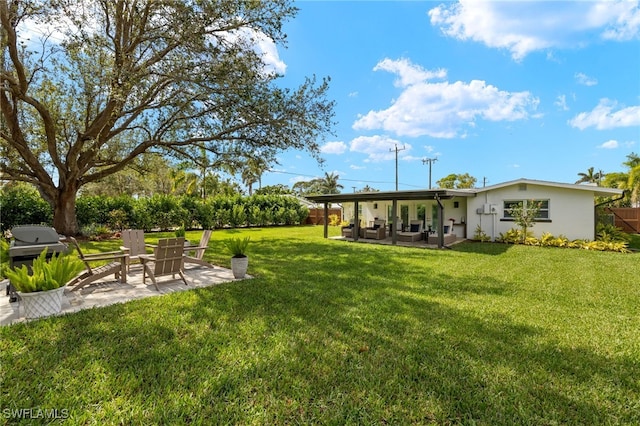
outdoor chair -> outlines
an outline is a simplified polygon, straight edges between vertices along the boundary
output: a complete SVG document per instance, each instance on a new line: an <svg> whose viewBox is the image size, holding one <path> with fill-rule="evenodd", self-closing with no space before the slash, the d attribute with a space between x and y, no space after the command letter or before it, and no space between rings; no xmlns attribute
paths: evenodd
<svg viewBox="0 0 640 426"><path fill-rule="evenodd" d="M71 242L75 247L78 253L80 259L84 262L86 270L67 283L71 291L77 290L89 285L98 280L113 274L115 279L122 283L126 283L126 276L127 254L121 251L115 251L92 254L84 254L81 249L75 238L66 236L66 240ZM92 267L90 263L99 262L103 263L105 261L110 261L109 263Z"/></svg>
<svg viewBox="0 0 640 426"><path fill-rule="evenodd" d="M188 284L183 273L184 259L184 237L160 239L154 251L154 255L142 255L139 257L143 267L143 283L145 285L147 274L152 281L158 291L160 291L156 278L158 277L170 275L175 279L175 275L178 274L187 286Z"/></svg>
<svg viewBox="0 0 640 426"><path fill-rule="evenodd" d="M423 229L422 220L410 220L409 230L405 231L398 232L397 235L399 241L410 242L420 241L423 237Z"/></svg>
<svg viewBox="0 0 640 426"><path fill-rule="evenodd" d="M342 236L345 237L349 238L353 238L353 231L355 228L355 223L354 219L351 219L347 227L343 227L342 230ZM364 233L361 226L359 226L360 231L359 232L359 236L364 236Z"/></svg>
<svg viewBox="0 0 640 426"><path fill-rule="evenodd" d="M211 268L215 268L212 264L203 260L204 253L208 247L208 245L212 232L211 230L204 230L200 240L197 246L193 246L185 245L184 250L185 256L184 263L192 263ZM193 252L193 256L189 254Z"/></svg>
<svg viewBox="0 0 640 426"><path fill-rule="evenodd" d="M386 220L375 220L372 227L365 229L364 233L364 237L379 240L386 238Z"/></svg>
<svg viewBox="0 0 640 426"><path fill-rule="evenodd" d="M129 270L131 261L140 261L140 256L148 254L144 240L144 230L139 230L129 229L121 231L121 236L123 243L120 249L128 254L127 263L127 270Z"/></svg>

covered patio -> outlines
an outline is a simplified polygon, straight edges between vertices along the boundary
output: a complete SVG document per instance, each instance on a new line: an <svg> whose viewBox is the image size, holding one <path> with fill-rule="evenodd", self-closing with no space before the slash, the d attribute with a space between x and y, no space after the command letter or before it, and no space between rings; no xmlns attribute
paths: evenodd
<svg viewBox="0 0 640 426"><path fill-rule="evenodd" d="M328 239L328 215L329 205L333 203L354 203L353 218L354 227L352 237L357 242L360 238L360 204L365 203L390 202L389 222L395 223L399 220L398 207L399 203L404 201L411 202L429 201L434 202L437 207L437 224L433 232L437 236L436 247L441 248L445 246L444 216L445 208L443 202L459 197L463 199L477 196L474 192L464 190L446 189L435 189L431 190L419 190L384 192L370 192L316 195L306 197L312 201L323 205L325 210L324 231L324 237ZM394 245L398 244L398 235L399 231L397 226L391 226L390 231L390 243ZM379 243L384 240L374 240ZM412 219L420 219L416 217Z"/></svg>

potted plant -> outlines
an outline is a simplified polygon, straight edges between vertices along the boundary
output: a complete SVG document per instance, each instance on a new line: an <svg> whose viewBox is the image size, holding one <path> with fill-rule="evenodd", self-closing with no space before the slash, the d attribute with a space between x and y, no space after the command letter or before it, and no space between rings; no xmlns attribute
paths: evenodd
<svg viewBox="0 0 640 426"><path fill-rule="evenodd" d="M248 256L245 254L251 237L246 237L244 238L234 238L223 241L225 247L232 256L231 261L231 266L233 274L236 279L244 278L248 268Z"/></svg>
<svg viewBox="0 0 640 426"><path fill-rule="evenodd" d="M185 237L186 233L185 226L178 228L175 231L175 236L178 237Z"/></svg>
<svg viewBox="0 0 640 426"><path fill-rule="evenodd" d="M38 258L34 259L31 269L31 275L27 266L23 265L19 268L14 268L5 272L12 284L16 289L21 300L21 304L26 318L37 318L54 314L61 311L64 288L67 283L85 268L84 264L77 257L55 254L47 263L47 247L41 253Z"/></svg>

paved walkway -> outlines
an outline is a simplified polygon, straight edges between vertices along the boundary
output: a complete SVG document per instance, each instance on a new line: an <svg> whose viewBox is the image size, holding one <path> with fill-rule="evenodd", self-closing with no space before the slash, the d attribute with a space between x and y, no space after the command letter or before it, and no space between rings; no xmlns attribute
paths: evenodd
<svg viewBox="0 0 640 426"><path fill-rule="evenodd" d="M231 270L219 267L211 268L186 264L185 269L185 276L189 285L185 286L181 279L173 280L169 277L161 277L157 279L160 291L158 292L152 282L148 279L146 284L142 284L142 270L140 265L132 265L131 270L127 277L127 284L122 284L114 280L97 281L85 288L75 291L65 290L65 296L62 307L62 313L69 313L89 308L106 306L137 299L210 286L232 281L234 278ZM9 303L9 297L5 295L5 281L0 287L0 326L24 321L19 302Z"/></svg>

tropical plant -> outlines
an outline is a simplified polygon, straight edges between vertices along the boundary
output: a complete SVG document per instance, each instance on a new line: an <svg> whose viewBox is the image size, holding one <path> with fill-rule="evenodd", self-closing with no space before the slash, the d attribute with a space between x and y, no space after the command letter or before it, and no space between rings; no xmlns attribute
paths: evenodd
<svg viewBox="0 0 640 426"><path fill-rule="evenodd" d="M526 200L522 202L511 203L509 207L509 212L514 221L522 230L521 235L523 243L529 235L529 229L533 227L540 211L541 203L531 200Z"/></svg>
<svg viewBox="0 0 640 426"><path fill-rule="evenodd" d="M237 237L238 238L231 238L223 241L224 246L231 255L235 258L242 258L246 257L246 253L250 241L250 237L241 238Z"/></svg>
<svg viewBox="0 0 640 426"><path fill-rule="evenodd" d="M345 187L338 183L339 179L339 175L332 173L325 172L325 177L319 180L320 184L320 188L323 194L337 194L341 192L339 191Z"/></svg>
<svg viewBox="0 0 640 426"><path fill-rule="evenodd" d="M336 214L333 214L329 215L329 226L339 226L341 223L342 222L340 217Z"/></svg>
<svg viewBox="0 0 640 426"><path fill-rule="evenodd" d="M482 242L486 242L490 240L490 238L486 233L481 227L479 224L476 227L474 234L474 240L477 240Z"/></svg>
<svg viewBox="0 0 640 426"><path fill-rule="evenodd" d="M47 248L45 248L36 259L34 259L31 267L32 271L31 275L27 266L23 265L19 268L14 268L6 271L6 275L10 279L13 286L20 292L27 293L52 290L63 286L85 268L83 262L75 256L56 253L47 263Z"/></svg>
<svg viewBox="0 0 640 426"><path fill-rule="evenodd" d="M594 183L599 184L603 176L602 172L594 172L594 167L589 167L586 173L582 172L577 174L580 178L575 182L576 184L585 183Z"/></svg>
<svg viewBox="0 0 640 426"><path fill-rule="evenodd" d="M10 258L9 253L9 244L4 238L0 237L0 278L6 277L5 271L8 270Z"/></svg>

